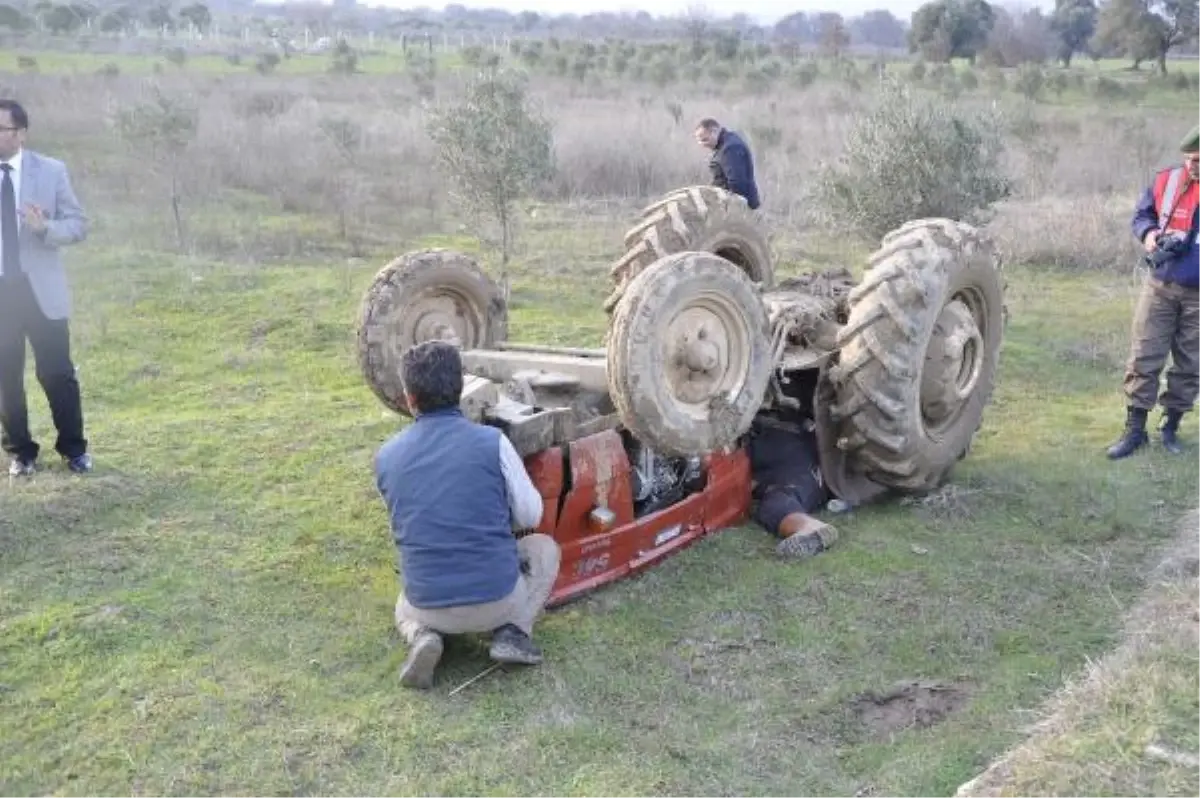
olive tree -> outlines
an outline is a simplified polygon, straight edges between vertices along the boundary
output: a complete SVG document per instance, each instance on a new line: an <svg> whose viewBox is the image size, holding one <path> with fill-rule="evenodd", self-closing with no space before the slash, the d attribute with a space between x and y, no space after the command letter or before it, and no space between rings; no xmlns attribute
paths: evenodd
<svg viewBox="0 0 1200 798"><path fill-rule="evenodd" d="M438 165L448 181L450 195L473 219L493 221L499 228L501 259L500 279L506 300L509 294L508 271L517 218L515 203L552 176L554 166L552 126L529 97L524 76L504 69L490 68L479 73L469 81L463 97L459 100L439 103L428 111L426 130L436 146Z"/></svg>
<svg viewBox="0 0 1200 798"><path fill-rule="evenodd" d="M848 234L875 242L889 231L914 218L945 217L974 224L985 219L994 203L1008 197L1014 187L1003 167L1004 142L998 116L922 96L907 87L887 81L872 108L857 119L845 139L843 151L837 161L820 166L812 191L818 216Z"/></svg>

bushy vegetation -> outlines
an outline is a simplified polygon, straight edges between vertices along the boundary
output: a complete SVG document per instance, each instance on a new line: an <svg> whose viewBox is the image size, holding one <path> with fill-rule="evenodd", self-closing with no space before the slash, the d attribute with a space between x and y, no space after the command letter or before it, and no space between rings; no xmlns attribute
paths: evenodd
<svg viewBox="0 0 1200 798"><path fill-rule="evenodd" d="M963 110L936 98L918 95L910 88L889 83L877 96L871 109L861 115L847 133L841 156L817 174L815 195L827 225L859 236L871 243L912 218L945 217L979 224L994 204L1010 195L1012 186L1003 169L1004 139L997 116L980 110Z"/></svg>

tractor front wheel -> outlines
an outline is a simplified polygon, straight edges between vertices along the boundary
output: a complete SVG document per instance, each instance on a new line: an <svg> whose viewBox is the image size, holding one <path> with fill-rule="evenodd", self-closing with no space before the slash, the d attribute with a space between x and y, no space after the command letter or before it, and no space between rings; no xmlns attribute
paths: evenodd
<svg viewBox="0 0 1200 798"><path fill-rule="evenodd" d="M365 380L382 403L399 414L412 415L405 400L401 377L401 359L408 349L428 340L445 340L463 349L488 349L507 338L507 310L501 291L474 259L462 253L443 249L432 249L405 254L380 269L362 300L358 333L358 361Z"/></svg>
<svg viewBox="0 0 1200 798"><path fill-rule="evenodd" d="M691 251L672 254L650 264L629 282L613 314L607 351L609 393L622 423L633 436L659 453L668 456L694 456L729 448L747 431L764 398L772 371L768 318L758 290L750 276L728 260L712 253Z"/></svg>

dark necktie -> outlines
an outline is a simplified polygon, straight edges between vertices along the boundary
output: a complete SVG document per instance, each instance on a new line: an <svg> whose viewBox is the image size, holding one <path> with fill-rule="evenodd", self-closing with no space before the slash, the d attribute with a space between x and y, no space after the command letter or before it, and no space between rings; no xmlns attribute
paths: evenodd
<svg viewBox="0 0 1200 798"><path fill-rule="evenodd" d="M15 191L11 175L12 166L5 162L0 167L3 171L2 187L0 185L0 236L3 242L3 251L0 262L0 274L7 276L20 274L18 234Z"/></svg>

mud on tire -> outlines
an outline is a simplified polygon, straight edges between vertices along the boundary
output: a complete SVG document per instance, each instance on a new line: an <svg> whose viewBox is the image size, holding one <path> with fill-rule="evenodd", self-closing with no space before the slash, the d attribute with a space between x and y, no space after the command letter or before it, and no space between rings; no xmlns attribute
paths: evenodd
<svg viewBox="0 0 1200 798"><path fill-rule="evenodd" d="M705 252L681 252L660 259L634 277L613 314L607 351L609 393L622 423L634 437L663 455L684 456L700 455L732 446L748 429L763 400L772 371L768 318L758 291L748 275L721 257Z"/></svg>
<svg viewBox="0 0 1200 798"><path fill-rule="evenodd" d="M838 335L839 361L828 371L836 402L828 410L837 427L838 447L846 452L851 467L876 483L904 491L922 492L937 488L969 448L992 395L1007 314L1000 260L991 241L975 228L942 218L911 221L884 237L880 249L872 255L868 272L848 297L849 319Z"/></svg>
<svg viewBox="0 0 1200 798"><path fill-rule="evenodd" d="M384 405L403 415L411 415L405 401L401 379L401 360L405 352L414 345L432 339L450 340L465 349L489 348L507 338L507 309L499 288L472 258L462 253L443 249L432 249L405 254L381 268L362 299L357 337L359 366L367 383Z"/></svg>
<svg viewBox="0 0 1200 798"><path fill-rule="evenodd" d="M615 288L604 303L605 312L612 313L630 280L661 257L684 251L700 251L714 253L734 263L765 290L774 286L774 275L771 249L756 214L740 195L716 187L701 185L675 190L642 210L640 222L629 230L624 236L625 254L609 269Z"/></svg>

